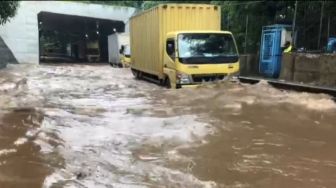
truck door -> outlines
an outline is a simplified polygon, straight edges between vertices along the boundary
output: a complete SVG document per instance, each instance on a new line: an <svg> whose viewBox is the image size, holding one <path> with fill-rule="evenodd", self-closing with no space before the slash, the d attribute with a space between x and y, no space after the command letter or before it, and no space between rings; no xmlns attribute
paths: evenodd
<svg viewBox="0 0 336 188"><path fill-rule="evenodd" d="M166 41L164 53L164 60L163 67L163 71L168 78L169 78L171 85L171 87L175 88L176 86L176 72L175 68L176 50L176 44L174 38L168 38Z"/></svg>
<svg viewBox="0 0 336 188"><path fill-rule="evenodd" d="M164 55L164 67L166 68L170 68L175 69L175 65L176 51L176 47L175 40L172 38L168 38L166 41Z"/></svg>

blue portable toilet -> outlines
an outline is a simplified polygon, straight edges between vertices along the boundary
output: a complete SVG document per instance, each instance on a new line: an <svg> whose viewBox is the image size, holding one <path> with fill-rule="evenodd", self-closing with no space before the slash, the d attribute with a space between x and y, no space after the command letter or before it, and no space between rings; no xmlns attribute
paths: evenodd
<svg viewBox="0 0 336 188"><path fill-rule="evenodd" d="M330 53L335 53L336 51L336 37L330 37L328 40L327 48L327 52Z"/></svg>
<svg viewBox="0 0 336 188"><path fill-rule="evenodd" d="M277 25L264 26L262 30L261 42L260 51L260 59L259 70L262 75L266 77L274 78L278 78L280 74L281 67L282 47L284 47L286 41L292 41L292 38L291 25L283 25L275 24Z"/></svg>

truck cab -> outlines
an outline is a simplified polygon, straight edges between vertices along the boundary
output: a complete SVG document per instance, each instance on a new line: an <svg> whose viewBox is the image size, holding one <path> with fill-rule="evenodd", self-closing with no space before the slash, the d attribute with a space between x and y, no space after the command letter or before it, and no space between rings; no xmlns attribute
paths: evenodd
<svg viewBox="0 0 336 188"><path fill-rule="evenodd" d="M121 45L120 52L119 50L120 56L120 61L123 67L129 67L131 62L131 58L130 45L128 44L124 44L126 45Z"/></svg>
<svg viewBox="0 0 336 188"><path fill-rule="evenodd" d="M239 73L239 56L235 40L231 32L225 31L203 31L181 31L168 33L166 37L164 51L164 66L163 71L166 76L165 83L168 87L176 88L193 86L208 82L219 81Z"/></svg>

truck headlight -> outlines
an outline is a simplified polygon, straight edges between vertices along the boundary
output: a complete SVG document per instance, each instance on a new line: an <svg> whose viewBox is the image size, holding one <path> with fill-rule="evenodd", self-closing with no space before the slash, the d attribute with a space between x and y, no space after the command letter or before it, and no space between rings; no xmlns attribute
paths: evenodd
<svg viewBox="0 0 336 188"><path fill-rule="evenodd" d="M188 74L180 73L181 72L177 73L177 83L180 84L190 84L192 82L190 76Z"/></svg>

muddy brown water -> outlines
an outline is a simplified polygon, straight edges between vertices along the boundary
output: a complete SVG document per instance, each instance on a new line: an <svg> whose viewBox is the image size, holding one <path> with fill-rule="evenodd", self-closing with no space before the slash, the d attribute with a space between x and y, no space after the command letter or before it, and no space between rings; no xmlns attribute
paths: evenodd
<svg viewBox="0 0 336 188"><path fill-rule="evenodd" d="M169 90L144 81L135 80L128 69L118 69L105 65L94 66L65 64L53 65L11 65L6 69L0 71L0 188L22 187L26 188L91 187L230 187L236 188L255 187L336 187L336 104L328 95L284 91L278 90L264 83L249 85L227 82L187 89Z"/></svg>

